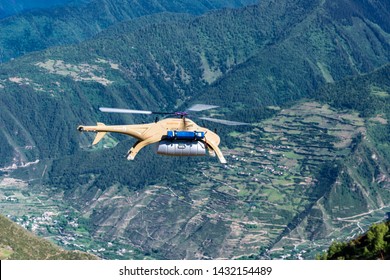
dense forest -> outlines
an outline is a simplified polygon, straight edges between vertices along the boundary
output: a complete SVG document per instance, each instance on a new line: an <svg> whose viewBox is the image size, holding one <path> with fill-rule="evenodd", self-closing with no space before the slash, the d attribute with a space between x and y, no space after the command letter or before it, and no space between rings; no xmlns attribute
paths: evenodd
<svg viewBox="0 0 390 280"><path fill-rule="evenodd" d="M172 1L168 0L127 0L123 1L111 0L78 0L74 1L56 0L49 3L45 1L35 1L35 3L14 3L4 3L2 8L0 1L0 17L5 17L0 22L0 63L26 54L32 51L44 50L48 47L78 43L90 38L109 27L121 22L148 15L162 13L178 13L199 15L211 10L220 9L225 7L234 8L256 3L258 0L236 0L232 1L222 0L201 0L197 1L179 0ZM9 17L5 16L24 9L45 7L49 9L37 9ZM54 7L58 4L64 4L71 2L67 6Z"/></svg>

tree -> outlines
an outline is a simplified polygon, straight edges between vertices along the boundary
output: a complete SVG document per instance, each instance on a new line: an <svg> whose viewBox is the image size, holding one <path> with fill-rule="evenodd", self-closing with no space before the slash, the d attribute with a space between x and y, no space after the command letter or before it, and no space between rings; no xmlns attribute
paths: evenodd
<svg viewBox="0 0 390 280"><path fill-rule="evenodd" d="M367 238L369 243L368 248L371 249L371 253L378 256L379 254L383 256L384 251L387 247L387 243L384 239L386 234L389 230L388 226L384 223L380 223L382 224L377 224L373 225L367 233Z"/></svg>

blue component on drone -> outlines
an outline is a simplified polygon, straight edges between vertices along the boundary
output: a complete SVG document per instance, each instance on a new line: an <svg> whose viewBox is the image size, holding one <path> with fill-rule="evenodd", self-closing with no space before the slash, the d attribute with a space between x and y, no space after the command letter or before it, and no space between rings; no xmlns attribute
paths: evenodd
<svg viewBox="0 0 390 280"><path fill-rule="evenodd" d="M166 139L171 140L200 140L204 139L205 135L205 133L204 132L192 131L167 131Z"/></svg>

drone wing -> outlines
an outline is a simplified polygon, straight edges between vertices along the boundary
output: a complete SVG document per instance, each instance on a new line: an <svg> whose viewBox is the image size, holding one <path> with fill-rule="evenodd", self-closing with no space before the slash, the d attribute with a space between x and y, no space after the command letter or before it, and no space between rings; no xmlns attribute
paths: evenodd
<svg viewBox="0 0 390 280"><path fill-rule="evenodd" d="M226 120L222 119L218 119L206 117L200 117L199 119L205 120L217 123L219 123L227 125L232 125L230 126L237 125L250 125L249 123L239 122Z"/></svg>

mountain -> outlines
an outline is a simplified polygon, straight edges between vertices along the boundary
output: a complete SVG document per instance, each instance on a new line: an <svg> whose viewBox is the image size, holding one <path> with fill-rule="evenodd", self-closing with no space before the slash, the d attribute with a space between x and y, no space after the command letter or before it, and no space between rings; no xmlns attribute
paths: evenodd
<svg viewBox="0 0 390 280"><path fill-rule="evenodd" d="M143 154L147 161L121 166L116 171L104 164L95 153L54 163L50 172L53 181L49 184L66 188L75 184L79 187L68 188L64 196L71 204L91 219L93 236L103 240L123 239L157 258L169 259L196 258L242 258L252 255L252 258L313 258L334 240L343 240L357 234L375 221L381 221L389 210L389 127L388 122L390 114L388 76L390 69L388 65L371 73L325 86L317 92L316 101L305 100L282 110L273 108L278 111L273 117L255 124L250 131L233 132L236 141L231 149L224 149L229 164L225 166L216 165L213 161L157 158L153 160L149 152ZM126 150L126 142L122 142L113 149L102 151L105 161L112 165ZM363 105L371 104L371 112L367 113ZM112 184L113 177L120 184ZM100 176L93 170L101 170ZM326 100L334 106L326 105ZM77 179L71 178L78 174Z"/></svg>
<svg viewBox="0 0 390 280"><path fill-rule="evenodd" d="M320 4L313 2L311 9L303 4L291 3L291 7L281 2L261 13L266 21L271 23L268 30L265 22L259 28L271 42L267 43L266 47L257 50L250 60L242 64L220 79L217 86L212 87L205 92L203 100L209 102L217 102L221 99L248 104L271 105L280 104L280 100L287 101L309 96L320 86L325 83L332 83L345 77L357 75L371 71L389 61L390 54L389 43L389 16L386 10L382 10L382 5L389 5L383 1L376 2L346 1L336 2L332 1L325 1ZM366 10L376 10L378 17L368 16ZM279 30L280 34L275 34L275 40L271 40L274 31ZM287 10L291 17L281 17ZM247 92L255 93L248 96ZM265 1L262 5L268 7ZM380 30L375 28L381 26Z"/></svg>
<svg viewBox="0 0 390 280"><path fill-rule="evenodd" d="M93 255L78 251L66 251L46 240L39 238L23 228L1 215L0 216L0 260L26 260L30 259L35 260L90 260L99 259Z"/></svg>
<svg viewBox="0 0 390 280"><path fill-rule="evenodd" d="M44 49L48 47L76 43L92 37L101 31L116 23L129 20L147 15L165 12L178 13L201 14L211 10L226 7L239 7L258 2L255 0L236 0L232 1L222 0L203 0L199 1L181 0L152 0L97 0L93 1L88 1L83 5L70 5L49 9L43 9L24 13L11 17L0 20L0 62L4 62L32 51L36 51ZM36 3L38 8L40 3Z"/></svg>
<svg viewBox="0 0 390 280"><path fill-rule="evenodd" d="M49 8L55 6L59 6L67 4L73 4L71 5L81 4L89 2L89 0L53 0L49 2L44 0L17 0L19 1L11 0L0 0L0 18L9 16L33 9L42 9Z"/></svg>
<svg viewBox="0 0 390 280"><path fill-rule="evenodd" d="M337 83L327 85L316 93L316 98L344 112L351 110L359 113L362 126L355 128L355 137L350 140L350 154L341 160L334 158L317 172L319 196L294 220L273 245L271 250L277 251L283 248L294 248L296 254L301 250L308 252L315 250L330 239L339 241L352 238L366 229L373 223L379 222L386 218L389 207L389 181L390 160L389 148L390 130L389 122L390 110L389 95L390 85L388 77L390 73L390 64L371 73L343 80ZM344 142L347 131L340 129L339 133Z"/></svg>
<svg viewBox="0 0 390 280"><path fill-rule="evenodd" d="M344 77L372 70L388 62L389 52L389 42L385 30L379 29L374 32L369 21L356 23L354 33L349 25L337 24L337 33L333 27L338 19L333 22L326 18L333 16L324 4L313 2L308 6L299 2L286 4L250 6L239 10L226 10L193 19L170 17L169 22L146 25L131 22L114 27L96 39L72 46L52 49L24 57L4 65L0 70L0 82L4 91L9 93L2 96L2 118L6 124L3 133L11 147L19 146L11 136L16 126L24 131L18 136L25 145L35 147L29 150L19 149L15 162L35 160L39 158L55 157L73 153L79 149L79 138L70 123L91 122L101 117L97 115L97 107L101 105L117 107L151 108L155 110L168 109L182 105L182 101L193 100L227 106L235 114L242 117L242 111L257 107L264 108L270 105L279 105L308 96L324 83L339 80ZM103 121L110 123L124 121L123 116L104 116ZM7 154L2 160L4 164L14 157L15 149L4 148ZM324 33L321 40L314 40L312 36ZM371 34L354 40L352 36L360 34ZM290 17L281 18L285 11L289 11ZM350 45L338 44L344 40ZM84 139L82 144L86 145L89 139ZM94 108L92 113L84 108ZM20 89L24 91L24 95L19 94ZM22 117L18 112L25 112Z"/></svg>
<svg viewBox="0 0 390 280"><path fill-rule="evenodd" d="M81 43L32 53L2 64L0 68L0 132L1 196L3 200L0 210L15 219L22 216L34 222L48 211L57 212L62 223L40 227L40 234L51 237L68 249L79 248L95 250L101 258L207 259L214 258L312 258L331 243L331 239L344 238L382 219L389 206L388 182L389 174L388 133L389 19L385 1L278 1L265 0L256 5L235 9L218 10L197 16L172 14L150 15L109 27L94 37ZM204 124L217 129L228 164L222 167L212 158L170 158L155 156L150 149L143 150L134 161L126 161L123 157L134 141L119 135L108 135L98 147L89 147L94 135L78 134L76 127L80 124L93 124L97 121L112 124L154 121L142 116L106 115L99 113L98 106L159 110L184 110L189 104L201 102L222 106L209 113L214 116L254 123L249 127L228 129L218 125Z"/></svg>

